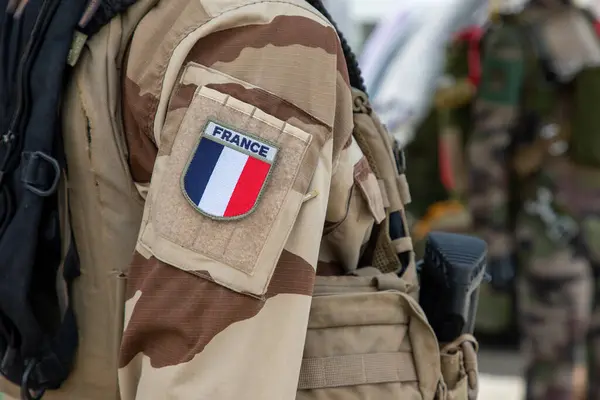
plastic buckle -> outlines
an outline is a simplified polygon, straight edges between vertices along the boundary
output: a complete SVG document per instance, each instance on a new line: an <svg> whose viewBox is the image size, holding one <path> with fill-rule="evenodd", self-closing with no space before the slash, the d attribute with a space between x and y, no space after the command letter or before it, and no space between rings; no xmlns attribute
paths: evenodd
<svg viewBox="0 0 600 400"><path fill-rule="evenodd" d="M34 369L38 366L38 362L34 359L32 359L27 362L25 370L22 377L21 386L21 400L40 400L45 393L46 389L42 389L35 391L29 388L30 382L30 378Z"/></svg>
<svg viewBox="0 0 600 400"><path fill-rule="evenodd" d="M39 196L44 197L52 195L57 189L61 175L61 171L60 166L57 160L51 156L41 151L36 151L34 152L23 152L22 156L24 163L22 174L22 181L26 189ZM51 185L47 190L34 185L39 183L37 178L41 161L45 161L53 168L54 176Z"/></svg>

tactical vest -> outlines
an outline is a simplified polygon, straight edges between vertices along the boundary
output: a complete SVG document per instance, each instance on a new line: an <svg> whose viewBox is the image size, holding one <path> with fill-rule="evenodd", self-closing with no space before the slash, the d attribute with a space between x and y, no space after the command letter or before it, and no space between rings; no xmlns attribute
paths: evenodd
<svg viewBox="0 0 600 400"><path fill-rule="evenodd" d="M410 201L402 153L394 148L392 139L372 110L364 93L354 89L354 136L379 181L387 218L373 229L372 240L362 259L369 258L371 267L360 268L345 276L317 276L316 280L296 400L361 399L365 398L388 399L474 400L477 396L477 341L470 335L463 335L448 343L439 343L419 303L419 283L417 279L412 242L407 230L404 207Z"/></svg>

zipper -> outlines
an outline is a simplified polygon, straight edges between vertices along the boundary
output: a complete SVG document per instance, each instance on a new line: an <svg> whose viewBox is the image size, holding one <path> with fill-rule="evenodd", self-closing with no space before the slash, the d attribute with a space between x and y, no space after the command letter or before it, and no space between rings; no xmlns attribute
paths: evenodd
<svg viewBox="0 0 600 400"><path fill-rule="evenodd" d="M3 179L9 162L13 155L13 151L15 147L14 141L19 138L23 115L26 115L29 108L29 95L27 89L30 70L42 37L61 0L44 0L41 6L25 49L20 59L18 66L16 100L17 98L17 106L10 123L7 132L2 135L0 143L6 146L6 151L0 163L0 186L2 185Z"/></svg>

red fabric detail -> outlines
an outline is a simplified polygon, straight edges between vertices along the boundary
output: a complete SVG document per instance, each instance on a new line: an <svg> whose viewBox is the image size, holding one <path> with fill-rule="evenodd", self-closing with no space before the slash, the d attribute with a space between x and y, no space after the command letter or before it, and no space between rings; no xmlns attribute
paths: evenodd
<svg viewBox="0 0 600 400"><path fill-rule="evenodd" d="M481 76L481 57L479 49L479 45L481 38L483 35L483 29L479 27L470 27L461 31L455 36L455 40L468 42L468 63L469 73L468 77L472 84L478 86Z"/></svg>
<svg viewBox="0 0 600 400"><path fill-rule="evenodd" d="M440 177L441 181L444 186L448 191L452 191L455 187L454 176L453 176L449 150L444 141L440 138L438 141L438 158Z"/></svg>
<svg viewBox="0 0 600 400"><path fill-rule="evenodd" d="M238 180L224 214L224 217L233 217L242 215L250 211L255 204L269 172L271 165L263 161L253 157L249 157Z"/></svg>

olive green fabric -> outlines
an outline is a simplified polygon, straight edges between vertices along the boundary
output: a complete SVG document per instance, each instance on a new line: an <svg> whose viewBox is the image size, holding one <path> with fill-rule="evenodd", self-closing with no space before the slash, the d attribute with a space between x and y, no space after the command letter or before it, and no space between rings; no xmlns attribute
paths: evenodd
<svg viewBox="0 0 600 400"><path fill-rule="evenodd" d="M440 180L439 174L438 151L437 147L438 123L438 114L436 110L432 109L417 131L414 140L406 148L407 172L406 170L407 179L410 184L412 202L407 207L407 211L416 219L422 218L430 205L438 201L447 199L447 193Z"/></svg>
<svg viewBox="0 0 600 400"><path fill-rule="evenodd" d="M472 101L468 101L467 103L459 105L455 107L439 110L440 116L440 130L443 135L446 132L457 132L461 137L462 149L462 158L466 160L465 150L467 141L472 128ZM469 76L469 68L468 59L469 43L462 41L454 43L448 50L447 76L457 82ZM455 193L464 202L464 193ZM464 177L459 177L459 179L464 179Z"/></svg>
<svg viewBox="0 0 600 400"><path fill-rule="evenodd" d="M509 334L514 327L514 298L511 294L498 292L487 283L481 283L480 295L475 327L477 334L500 335ZM461 106L447 110L445 120L441 126L447 129L456 129L460 132L466 159L466 147L473 130L473 101ZM468 42L458 42L449 50L448 72L455 80L468 76L469 71L468 58ZM464 202L468 201L467 193L457 193L458 197ZM480 45L480 49L484 48L489 36L485 34Z"/></svg>
<svg viewBox="0 0 600 400"><path fill-rule="evenodd" d="M576 106L573 110L574 115L572 121L572 137L570 143L570 155L572 160L581 165L592 167L600 167L600 135L597 134L600 129L600 112L598 112L598 104L593 100L600 97L600 68L589 68L578 74L574 83L574 98Z"/></svg>
<svg viewBox="0 0 600 400"><path fill-rule="evenodd" d="M470 104L451 110L439 110L432 107L428 115L418 128L414 140L406 147L407 169L406 175L410 185L412 201L406 208L417 221L424 216L429 206L439 201L443 201L449 199L449 194L441 181L438 154L438 140L440 129L451 124L458 126L461 131L467 133L470 129ZM467 48L466 43L458 42L448 47L446 72L452 78L457 80L468 75L468 67L466 54Z"/></svg>

